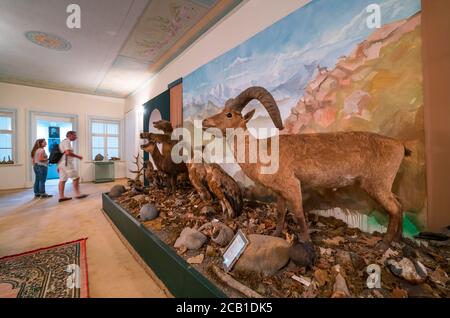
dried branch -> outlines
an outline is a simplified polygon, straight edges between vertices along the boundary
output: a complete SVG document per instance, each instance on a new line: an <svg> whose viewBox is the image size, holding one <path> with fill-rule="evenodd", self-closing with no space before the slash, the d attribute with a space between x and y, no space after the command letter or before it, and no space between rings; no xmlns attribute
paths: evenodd
<svg viewBox="0 0 450 318"><path fill-rule="evenodd" d="M213 265L212 268L214 272L217 276L220 279L231 288L235 289L244 295L251 298L263 298L262 296L248 287L237 281L228 274L219 269L216 265Z"/></svg>

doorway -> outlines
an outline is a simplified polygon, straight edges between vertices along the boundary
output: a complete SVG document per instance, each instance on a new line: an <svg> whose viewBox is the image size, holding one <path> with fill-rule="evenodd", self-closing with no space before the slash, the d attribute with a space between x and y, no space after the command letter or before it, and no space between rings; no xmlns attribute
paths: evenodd
<svg viewBox="0 0 450 318"><path fill-rule="evenodd" d="M31 145L34 145L35 140L42 138L46 139L47 143L45 150L48 155L49 155L52 148L66 138L66 133L72 130L76 130L76 115L55 114L43 113L32 113L31 116L32 125L31 138ZM50 180L55 180L59 178L59 175L57 171L57 164L49 164L47 179ZM34 174L32 173L32 179L34 179Z"/></svg>

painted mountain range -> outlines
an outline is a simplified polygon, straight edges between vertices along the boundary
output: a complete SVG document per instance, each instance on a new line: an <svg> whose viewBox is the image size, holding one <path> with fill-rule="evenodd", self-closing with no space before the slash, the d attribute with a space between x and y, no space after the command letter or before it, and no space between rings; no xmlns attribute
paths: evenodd
<svg viewBox="0 0 450 318"><path fill-rule="evenodd" d="M398 21L383 26L358 45L347 57L342 57L332 70L323 69L307 84L303 95L284 122L285 129L280 132L286 134L357 130L375 132L401 140L413 153L412 157L405 159L393 189L399 195L406 211L422 212L426 206L426 198L423 113L422 74L421 56L420 13L410 18Z"/></svg>

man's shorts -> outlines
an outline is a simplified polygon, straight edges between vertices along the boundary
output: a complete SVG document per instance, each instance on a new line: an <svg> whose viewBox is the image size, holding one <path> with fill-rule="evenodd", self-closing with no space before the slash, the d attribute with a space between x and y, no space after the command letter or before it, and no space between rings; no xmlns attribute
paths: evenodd
<svg viewBox="0 0 450 318"><path fill-rule="evenodd" d="M59 167L59 177L60 181L66 181L70 178L73 179L77 179L79 178L78 171L73 167L67 166L63 166Z"/></svg>

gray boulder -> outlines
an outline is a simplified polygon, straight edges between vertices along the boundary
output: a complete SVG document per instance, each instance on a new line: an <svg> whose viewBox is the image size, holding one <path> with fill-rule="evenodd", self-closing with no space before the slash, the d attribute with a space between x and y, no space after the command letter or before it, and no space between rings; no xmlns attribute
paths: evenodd
<svg viewBox="0 0 450 318"><path fill-rule="evenodd" d="M109 197L114 198L120 197L126 190L124 186L122 185L114 185L109 192Z"/></svg>
<svg viewBox="0 0 450 318"><path fill-rule="evenodd" d="M395 276L401 277L412 284L420 284L424 283L428 275L426 267L419 261L415 260L411 261L410 259L404 257L401 261L398 262L394 259L389 259L384 263Z"/></svg>
<svg viewBox="0 0 450 318"><path fill-rule="evenodd" d="M141 207L139 214L141 220L143 221L147 221L152 220L159 216L159 212L155 206L153 204L147 203Z"/></svg>
<svg viewBox="0 0 450 318"><path fill-rule="evenodd" d="M188 227L184 229L183 230L179 237L176 241L174 245L175 248L180 248L185 247L191 250L195 250L201 248L205 242L206 242L207 238L204 234L195 229L193 229Z"/></svg>
<svg viewBox="0 0 450 318"><path fill-rule="evenodd" d="M257 272L272 275L285 266L289 261L289 244L286 240L276 237L256 234L248 235L249 244L234 266L235 270L247 272Z"/></svg>

